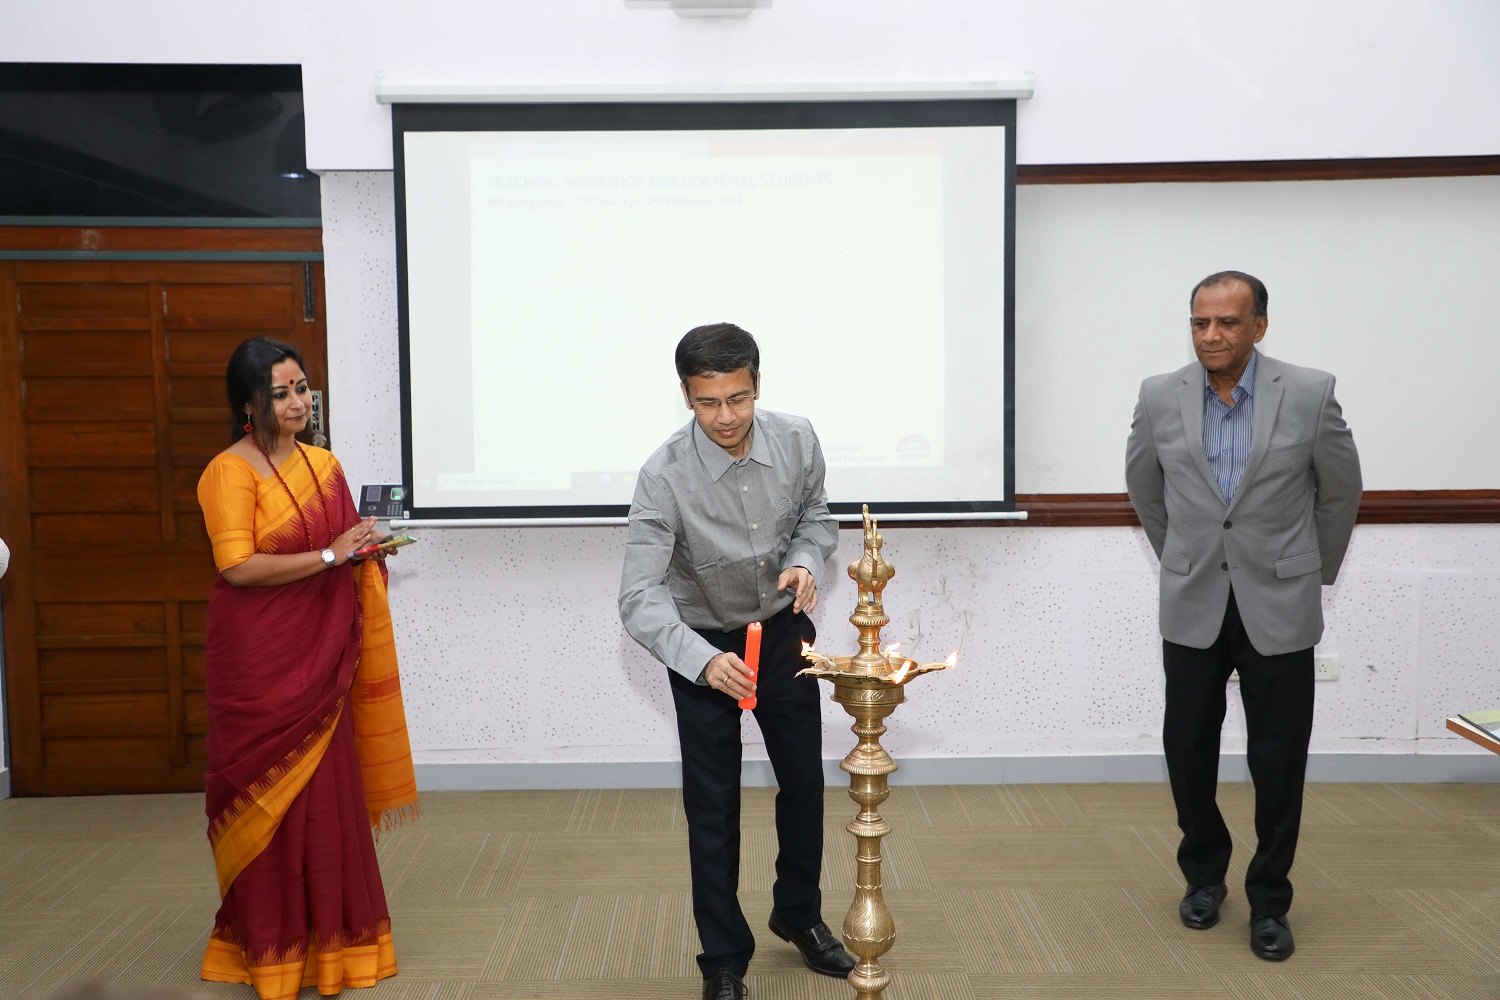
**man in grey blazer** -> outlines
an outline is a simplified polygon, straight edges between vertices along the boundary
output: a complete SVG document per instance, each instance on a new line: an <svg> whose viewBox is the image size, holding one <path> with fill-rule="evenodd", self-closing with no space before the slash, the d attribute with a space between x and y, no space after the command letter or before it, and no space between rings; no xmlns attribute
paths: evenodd
<svg viewBox="0 0 1500 1000"><path fill-rule="evenodd" d="M1188 887L1178 912L1186 927L1205 930L1218 922L1232 843L1215 800L1221 730L1229 675L1237 668L1247 724L1247 757L1254 785L1257 849L1246 874L1251 950L1262 959L1283 960L1294 952L1294 940L1287 919L1293 892L1290 878L1299 829L1314 697L1313 648L1322 635L1321 586L1333 584L1350 539L1363 487L1356 447L1334 396L1334 376L1271 359L1255 349L1268 327L1266 288L1252 275L1230 271L1208 276L1192 290L1190 327L1197 363L1143 381L1127 445L1126 476L1130 498L1160 562L1160 619L1166 680L1164 748L1182 838L1177 857Z"/></svg>

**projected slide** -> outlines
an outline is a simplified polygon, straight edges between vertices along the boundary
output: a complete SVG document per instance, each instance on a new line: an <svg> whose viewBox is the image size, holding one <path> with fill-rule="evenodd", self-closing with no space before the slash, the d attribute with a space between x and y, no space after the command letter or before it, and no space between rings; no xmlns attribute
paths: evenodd
<svg viewBox="0 0 1500 1000"><path fill-rule="evenodd" d="M1004 474L1005 128L964 127L582 131L409 131L404 134L408 418L413 506L429 510L592 508L629 504L637 468L670 433L690 419L671 363L676 340L694 325L728 320L755 334L762 351L762 407L805 415L818 430L828 462L831 501L957 502L1010 496Z"/></svg>

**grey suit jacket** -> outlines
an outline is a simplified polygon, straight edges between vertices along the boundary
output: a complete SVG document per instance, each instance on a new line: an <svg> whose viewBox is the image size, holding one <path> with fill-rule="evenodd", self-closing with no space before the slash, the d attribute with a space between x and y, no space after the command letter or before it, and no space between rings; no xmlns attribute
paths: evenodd
<svg viewBox="0 0 1500 1000"><path fill-rule="evenodd" d="M1165 640L1196 648L1209 648L1219 634L1231 585L1251 644L1264 656L1313 647L1323 633L1320 584L1333 584L1349 543L1363 487L1354 440L1334 396L1334 377L1326 372L1295 366L1258 354L1250 455L1232 504L1225 504L1203 449L1204 373L1199 363L1143 381L1127 445L1126 476L1130 498L1160 562L1160 629Z"/></svg>

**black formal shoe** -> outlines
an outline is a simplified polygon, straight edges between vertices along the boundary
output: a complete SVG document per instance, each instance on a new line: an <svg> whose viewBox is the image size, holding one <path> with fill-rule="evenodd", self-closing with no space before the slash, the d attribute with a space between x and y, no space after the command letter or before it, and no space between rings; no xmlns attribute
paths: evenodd
<svg viewBox="0 0 1500 1000"><path fill-rule="evenodd" d="M805 964L814 971L831 977L846 978L858 963L855 957L847 951L824 922L820 921L807 930L796 930L772 912L768 928L781 939L792 943L798 948Z"/></svg>
<svg viewBox="0 0 1500 1000"><path fill-rule="evenodd" d="M1179 911L1182 923L1187 927L1193 929L1208 929L1217 924L1220 917L1220 906L1227 894L1227 887L1223 882L1216 885L1190 887L1180 904Z"/></svg>
<svg viewBox="0 0 1500 1000"><path fill-rule="evenodd" d="M1252 914L1250 924L1250 943L1252 952L1258 957L1270 961L1283 961L1293 954L1295 947L1293 935L1286 917L1282 915Z"/></svg>
<svg viewBox="0 0 1500 1000"><path fill-rule="evenodd" d="M703 1000L744 1000L747 996L747 989L742 979L727 969L720 969L715 976L704 981L702 996Z"/></svg>

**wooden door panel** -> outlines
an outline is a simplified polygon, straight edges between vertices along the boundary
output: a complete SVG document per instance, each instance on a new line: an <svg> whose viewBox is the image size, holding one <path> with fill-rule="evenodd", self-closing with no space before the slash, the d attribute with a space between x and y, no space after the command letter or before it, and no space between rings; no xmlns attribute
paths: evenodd
<svg viewBox="0 0 1500 1000"><path fill-rule="evenodd" d="M187 692L184 697L184 703L185 711L184 716L187 732L201 734L206 733L207 717L206 700L202 691Z"/></svg>
<svg viewBox="0 0 1500 1000"><path fill-rule="evenodd" d="M153 645L136 647L118 646L55 648L39 648L39 676L42 690L75 690L77 685L114 684L128 682L145 689L155 684L164 689L167 681L167 661L165 653L165 635L161 635Z"/></svg>
<svg viewBox="0 0 1500 1000"><path fill-rule="evenodd" d="M170 601L180 594L205 598L216 574L213 562L201 550L174 545L121 545L102 552L90 552L87 559L79 559L49 547L35 549L37 601L119 601L122 596L151 601ZM149 560L150 572L142 571L142 560Z"/></svg>
<svg viewBox="0 0 1500 1000"><path fill-rule="evenodd" d="M185 756L188 763L200 768L205 768L207 764L206 743L205 735L195 734L188 736L185 740Z"/></svg>
<svg viewBox="0 0 1500 1000"><path fill-rule="evenodd" d="M109 424L125 421L151 421L154 417L156 404L154 380L148 369L144 377L132 377L120 374L85 377L56 376L50 377L33 376L26 379L26 417L33 420L47 420L96 421Z"/></svg>
<svg viewBox="0 0 1500 1000"><path fill-rule="evenodd" d="M182 663L184 686L187 690L203 690L205 678L205 658L204 649L201 643L203 636L199 635L200 645L195 646L189 645L185 635L182 650Z"/></svg>
<svg viewBox="0 0 1500 1000"><path fill-rule="evenodd" d="M45 739L43 766L48 769L80 771L87 775L87 769L102 770L106 764L110 783L125 785L125 781L113 772L129 769L144 769L155 770L168 768L172 762L169 741L164 738L127 734L112 738L93 738L58 735ZM140 791L145 789L127 786L119 790ZM145 776L136 775L136 783ZM83 781L87 787L95 782Z"/></svg>
<svg viewBox="0 0 1500 1000"><path fill-rule="evenodd" d="M147 512L159 510L160 498L155 469L138 467L128 468L95 468L84 470L73 468L34 468L31 474L30 507L33 514L81 512Z"/></svg>
<svg viewBox="0 0 1500 1000"><path fill-rule="evenodd" d="M174 420L201 420L214 422L227 429L228 423L226 387L223 372L213 376L202 376L169 374L168 379L170 406Z"/></svg>
<svg viewBox="0 0 1500 1000"><path fill-rule="evenodd" d="M225 364L233 351L242 341L256 335L263 335L263 331L242 329L216 330L182 329L169 326L166 335L167 354L169 362L176 370L185 365L198 365L204 367L204 377L219 378L221 390Z"/></svg>
<svg viewBox="0 0 1500 1000"><path fill-rule="evenodd" d="M190 510L184 508L175 513L176 533L176 544L206 553L212 568L211 544L201 511L194 500Z"/></svg>
<svg viewBox="0 0 1500 1000"><path fill-rule="evenodd" d="M151 332L148 324L143 328L132 328L116 332L103 332L96 330L43 331L31 330L22 332L22 346L24 361L28 367L54 365L76 372L78 365L92 359L109 358L111 365L149 372L152 364Z"/></svg>
<svg viewBox="0 0 1500 1000"><path fill-rule="evenodd" d="M311 267L315 285L305 290L303 264L266 262L0 261L0 534L13 548L11 571L0 583L5 609L5 659L14 789L17 794L182 791L201 788L207 716L203 695L206 598L216 572L195 489L204 464L230 442L223 369L234 346L252 335L271 336L298 345L316 386L326 373L320 266ZM183 231L189 244L200 232Z"/></svg>
<svg viewBox="0 0 1500 1000"><path fill-rule="evenodd" d="M183 601L179 603L179 615L180 627L184 634L197 634L200 640L206 629L207 600L200 601Z"/></svg>
<svg viewBox="0 0 1500 1000"><path fill-rule="evenodd" d="M152 425L119 423L114 425L67 422L33 423L26 427L25 443L31 464L43 468L86 468L154 466L156 462L156 430Z"/></svg>
<svg viewBox="0 0 1500 1000"><path fill-rule="evenodd" d="M196 481L208 460L226 447L230 440L230 428L227 401L219 420L212 422L181 422L172 424L172 434L175 454L179 459L184 458L191 460L194 504L196 508Z"/></svg>
<svg viewBox="0 0 1500 1000"><path fill-rule="evenodd" d="M38 607L37 619L37 638L74 638L86 636L140 637L163 638L166 632L165 609L160 603L112 602L78 604L54 603Z"/></svg>
<svg viewBox="0 0 1500 1000"><path fill-rule="evenodd" d="M151 311L148 300L149 288L146 284L47 283L41 284L27 282L16 289L22 330L72 329L101 330L120 329L119 322L131 322L127 329L139 328L143 320L148 330Z"/></svg>
<svg viewBox="0 0 1500 1000"><path fill-rule="evenodd" d="M207 261L187 263L104 260L56 261L26 260L16 261L15 278L20 284L75 284L146 285L156 278L197 285L275 284L288 282L288 270L301 266L282 262ZM178 239L192 241L202 233L195 230L177 230ZM212 248L184 245L181 250L212 252Z"/></svg>
<svg viewBox="0 0 1500 1000"><path fill-rule="evenodd" d="M90 546L107 547L118 543L122 539L139 539L159 537L161 525L160 516L148 514L110 514L88 513L82 514L39 515L33 517L33 544L40 546Z"/></svg>
<svg viewBox="0 0 1500 1000"><path fill-rule="evenodd" d="M192 465L179 463L173 470L173 484L172 497L177 510L191 512L196 514L200 513L196 497L197 484L208 459L213 453L203 459L203 464L196 467ZM227 428L224 432L227 438Z"/></svg>
<svg viewBox="0 0 1500 1000"><path fill-rule="evenodd" d="M274 284L214 285L173 284L165 289L167 327L173 330L211 330L264 331L284 328L290 337L294 289L283 280Z"/></svg>
<svg viewBox="0 0 1500 1000"><path fill-rule="evenodd" d="M97 733L112 729L131 732L138 728L165 733L168 721L168 702L166 692L126 691L111 692L96 690L84 693L44 694L42 700L42 723L44 727L76 727L91 733Z"/></svg>

